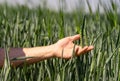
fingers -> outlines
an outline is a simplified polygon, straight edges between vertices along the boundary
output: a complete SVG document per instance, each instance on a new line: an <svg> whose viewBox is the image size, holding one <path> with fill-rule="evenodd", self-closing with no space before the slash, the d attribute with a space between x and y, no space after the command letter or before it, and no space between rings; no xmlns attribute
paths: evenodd
<svg viewBox="0 0 120 81"><path fill-rule="evenodd" d="M73 41L80 39L80 35L78 34L70 37L72 40Z"/></svg>
<svg viewBox="0 0 120 81"><path fill-rule="evenodd" d="M80 46L79 48L79 52L78 50L77 55L79 55L85 53L88 48L88 46L86 46L82 48Z"/></svg>
<svg viewBox="0 0 120 81"><path fill-rule="evenodd" d="M76 50L76 55L78 56L87 52L91 51L94 47L92 46L86 46L82 48L80 46L78 50L77 52ZM77 46L77 48L78 48L78 47Z"/></svg>
<svg viewBox="0 0 120 81"><path fill-rule="evenodd" d="M94 46L89 46L87 50L88 51L90 51L94 49Z"/></svg>

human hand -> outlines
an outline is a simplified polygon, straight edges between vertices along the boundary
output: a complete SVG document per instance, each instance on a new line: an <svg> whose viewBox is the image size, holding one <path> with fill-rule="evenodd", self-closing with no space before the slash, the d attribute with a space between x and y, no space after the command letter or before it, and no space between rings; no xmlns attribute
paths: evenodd
<svg viewBox="0 0 120 81"><path fill-rule="evenodd" d="M91 46L84 46L83 48L80 46L76 45L72 42L79 39L80 39L80 35L73 35L75 36L66 37L60 40L56 43L55 44L55 57L63 58L68 59L70 59L72 57L73 49L74 49L75 55L76 56L80 56L80 55L90 51L94 48L91 44ZM62 49L63 51L63 56L62 53ZM74 45L75 45L75 49L74 46Z"/></svg>

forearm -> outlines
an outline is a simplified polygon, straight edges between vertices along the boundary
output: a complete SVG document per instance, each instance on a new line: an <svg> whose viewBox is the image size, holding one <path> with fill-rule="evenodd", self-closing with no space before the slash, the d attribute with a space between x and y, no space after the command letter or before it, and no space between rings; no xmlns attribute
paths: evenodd
<svg viewBox="0 0 120 81"><path fill-rule="evenodd" d="M23 50L25 54L26 57L34 57L29 59L27 61L28 64L35 63L42 60L48 59L54 57L54 52L55 54L54 49L54 45L50 45L50 46L36 47L32 48L23 48Z"/></svg>
<svg viewBox="0 0 120 81"><path fill-rule="evenodd" d="M24 63L28 64L35 63L42 60L54 57L54 47L55 49L54 45L50 45L50 46L37 47L29 48L11 48L9 54L9 56L11 63L12 66L17 66ZM4 49L0 49L0 66L3 66L5 55ZM33 57L31 58L20 60L12 60L10 59L18 58L19 57Z"/></svg>

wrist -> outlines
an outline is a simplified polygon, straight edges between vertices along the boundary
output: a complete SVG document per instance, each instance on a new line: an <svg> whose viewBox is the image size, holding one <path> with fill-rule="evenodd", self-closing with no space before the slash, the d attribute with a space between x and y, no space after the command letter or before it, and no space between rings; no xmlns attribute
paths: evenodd
<svg viewBox="0 0 120 81"><path fill-rule="evenodd" d="M59 57L57 58L61 57L60 54L62 54L62 50L57 44L53 44L53 57Z"/></svg>
<svg viewBox="0 0 120 81"><path fill-rule="evenodd" d="M55 44L53 44L47 47L50 48L47 50L51 50L50 56L53 57L55 57L55 52L56 54L55 49Z"/></svg>

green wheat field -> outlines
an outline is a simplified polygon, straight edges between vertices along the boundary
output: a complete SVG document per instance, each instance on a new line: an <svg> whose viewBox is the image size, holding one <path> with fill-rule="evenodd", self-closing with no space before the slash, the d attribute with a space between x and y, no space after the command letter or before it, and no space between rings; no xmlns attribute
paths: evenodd
<svg viewBox="0 0 120 81"><path fill-rule="evenodd" d="M112 7L113 8L109 9L104 8L105 12L100 14L99 9L99 5L97 11L93 13L91 8L88 3L89 9L89 13L85 13L84 11L80 10L70 13L66 13L62 11L62 9L58 12L51 11L45 8L37 7L39 8L34 9L30 9L25 6L10 7L6 5L1 5L0 8L0 46L1 48L5 48L6 52L6 56L4 66L3 68L0 68L0 81L120 81L120 16L118 12L117 11L118 9L116 5L112 2L111 1ZM8 55L9 54L8 49L11 47L25 47L44 46L52 44L56 42L60 39L67 36L76 35L74 34L79 34L81 35L81 39L75 42L77 44L82 46L89 45L94 45L94 50L86 54L68 60L55 58L48 59L34 64L28 65L24 64L22 67L11 67L10 62Z"/></svg>

